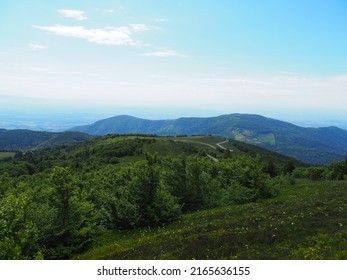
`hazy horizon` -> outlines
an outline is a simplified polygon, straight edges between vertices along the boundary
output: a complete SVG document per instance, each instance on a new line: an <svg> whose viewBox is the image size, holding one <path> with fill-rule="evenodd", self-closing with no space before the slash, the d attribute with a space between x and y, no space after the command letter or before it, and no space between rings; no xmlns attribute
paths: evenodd
<svg viewBox="0 0 347 280"><path fill-rule="evenodd" d="M51 101L26 98L21 100L0 96L0 128L9 129L25 129L55 131L63 131L79 125L83 125L90 124L102 119L120 115L130 115L135 117L154 120L167 119L175 119L183 117L213 117L221 115L237 113L246 114L256 114L275 119L288 122L305 127L320 127L335 126L347 130L347 121L346 112L316 111L305 111L297 110L290 111L273 110L269 109L265 110L254 109L246 110L236 110L234 111L192 108L191 109L177 108L151 108L131 107L127 108L123 107L118 108L110 106L101 106L103 107L91 106L86 107L70 104L61 105Z"/></svg>
<svg viewBox="0 0 347 280"><path fill-rule="evenodd" d="M151 119L169 119L181 117L206 117L234 113L258 114L304 126L336 126L347 129L347 114L345 109L347 102L347 38L344 33L347 22L347 3L341 0L305 2L297 0L279 1L272 0L260 1L177 1L163 2L158 0L142 1L137 0L121 1L108 0L96 1L31 1L5 0L0 3L0 118L0 128L26 128L60 130L79 124L85 124L104 118L122 114Z"/></svg>

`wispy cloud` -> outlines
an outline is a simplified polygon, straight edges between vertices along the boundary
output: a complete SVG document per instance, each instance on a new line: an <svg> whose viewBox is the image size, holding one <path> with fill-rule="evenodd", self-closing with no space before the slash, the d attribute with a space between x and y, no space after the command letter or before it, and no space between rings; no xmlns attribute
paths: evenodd
<svg viewBox="0 0 347 280"><path fill-rule="evenodd" d="M286 71L281 71L278 73L285 75L295 75L293 76L301 75L299 73Z"/></svg>
<svg viewBox="0 0 347 280"><path fill-rule="evenodd" d="M159 29L157 28L151 27L145 24L130 24L128 25L130 29L131 30L135 32L141 32L148 31L154 29Z"/></svg>
<svg viewBox="0 0 347 280"><path fill-rule="evenodd" d="M120 7L108 9L107 8L106 12L112 14L116 12L121 11L125 9L123 5L118 6Z"/></svg>
<svg viewBox="0 0 347 280"><path fill-rule="evenodd" d="M43 45L35 44L27 44L27 45L30 49L35 51L39 50L43 50L47 49L47 47Z"/></svg>
<svg viewBox="0 0 347 280"><path fill-rule="evenodd" d="M41 74L66 75L80 75L83 73L79 71L75 71L59 70L53 69L46 67L31 66L19 65L15 64L14 67L14 68L18 70L22 70L26 71L39 73Z"/></svg>
<svg viewBox="0 0 347 280"><path fill-rule="evenodd" d="M0 55L8 55L10 53L6 52L0 52Z"/></svg>
<svg viewBox="0 0 347 280"><path fill-rule="evenodd" d="M154 18L154 21L157 22L164 22L167 20L164 18Z"/></svg>
<svg viewBox="0 0 347 280"><path fill-rule="evenodd" d="M87 18L84 11L78 10L61 9L57 11L64 17L74 19L80 21L86 20Z"/></svg>
<svg viewBox="0 0 347 280"><path fill-rule="evenodd" d="M174 50L164 50L160 51L147 53L142 54L143 56L160 57L179 57L184 58L188 56L179 53Z"/></svg>
<svg viewBox="0 0 347 280"><path fill-rule="evenodd" d="M138 33L148 31L154 29L154 28L144 24L130 24L130 25L118 27L112 27L89 29L82 26L67 26L63 25L45 26L33 26L34 28L49 32L58 35L62 36L80 38L88 41L94 43L99 44L121 46L140 46L144 45L141 41L135 40L133 37L134 33Z"/></svg>

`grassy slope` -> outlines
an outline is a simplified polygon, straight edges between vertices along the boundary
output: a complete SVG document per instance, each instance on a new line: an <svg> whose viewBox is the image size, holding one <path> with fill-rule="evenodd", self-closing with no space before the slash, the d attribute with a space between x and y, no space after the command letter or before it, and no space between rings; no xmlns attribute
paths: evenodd
<svg viewBox="0 0 347 280"><path fill-rule="evenodd" d="M9 152L1 151L0 154L0 160L11 157L11 158L16 154L13 152Z"/></svg>
<svg viewBox="0 0 347 280"><path fill-rule="evenodd" d="M107 232L96 240L89 251L76 257L82 259L347 259L347 182L317 182L301 181L293 186L287 186L282 189L281 195L276 198L249 204L203 211L185 215L178 221L158 229L143 229L125 232Z"/></svg>

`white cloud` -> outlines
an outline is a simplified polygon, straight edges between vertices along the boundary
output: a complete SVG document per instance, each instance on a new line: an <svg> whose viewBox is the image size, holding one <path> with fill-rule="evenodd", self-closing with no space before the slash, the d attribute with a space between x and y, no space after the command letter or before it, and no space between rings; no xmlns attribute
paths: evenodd
<svg viewBox="0 0 347 280"><path fill-rule="evenodd" d="M183 58L188 56L184 55L183 55L173 50L164 50L160 51L147 53L141 54L144 56L161 57L179 57Z"/></svg>
<svg viewBox="0 0 347 280"><path fill-rule="evenodd" d="M43 50L47 48L46 46L37 44L27 44L27 46L32 50L36 50L34 51L39 50Z"/></svg>
<svg viewBox="0 0 347 280"><path fill-rule="evenodd" d="M152 29L154 29L154 28L144 24L129 24L130 29L135 32L141 32L148 31Z"/></svg>
<svg viewBox="0 0 347 280"><path fill-rule="evenodd" d="M132 34L151 30L153 28L144 24L130 24L130 25L118 27L110 27L102 28L88 29L82 26L67 26L63 25L45 26L34 26L34 28L50 32L51 33L62 36L80 38L88 41L93 43L109 45L124 46L138 46L145 45L140 41L134 40Z"/></svg>
<svg viewBox="0 0 347 280"><path fill-rule="evenodd" d="M87 18L84 11L76 10L61 9L57 11L64 17L74 19L80 21L86 20Z"/></svg>
<svg viewBox="0 0 347 280"><path fill-rule="evenodd" d="M0 55L8 55L10 53L6 52L0 52Z"/></svg>
<svg viewBox="0 0 347 280"><path fill-rule="evenodd" d="M164 18L155 18L154 21L159 22L164 22L167 20Z"/></svg>
<svg viewBox="0 0 347 280"><path fill-rule="evenodd" d="M106 12L112 14L116 12L121 11L125 9L123 5L118 6L120 7L114 8L113 8L106 10Z"/></svg>

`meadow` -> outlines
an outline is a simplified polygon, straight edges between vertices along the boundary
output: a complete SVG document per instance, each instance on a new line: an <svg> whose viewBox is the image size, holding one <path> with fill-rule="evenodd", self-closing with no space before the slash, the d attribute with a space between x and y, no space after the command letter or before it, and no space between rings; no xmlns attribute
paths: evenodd
<svg viewBox="0 0 347 280"><path fill-rule="evenodd" d="M4 151L0 151L0 160L4 160L12 158L15 154L15 152Z"/></svg>
<svg viewBox="0 0 347 280"><path fill-rule="evenodd" d="M302 259L306 260L337 259L347 259L347 183L343 181L329 181L317 182L300 179L283 185L279 196L251 203L201 211L182 215L180 219L168 225L154 228L149 227L130 231L108 231L96 239L86 253L74 256L77 259Z"/></svg>

